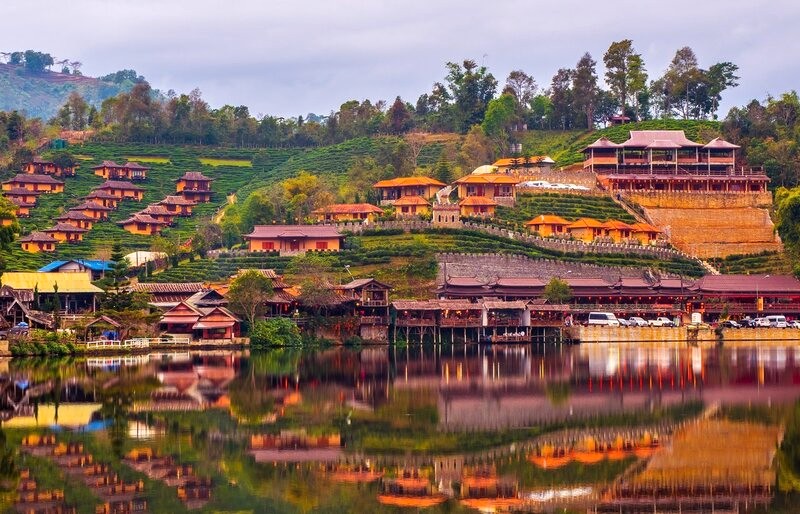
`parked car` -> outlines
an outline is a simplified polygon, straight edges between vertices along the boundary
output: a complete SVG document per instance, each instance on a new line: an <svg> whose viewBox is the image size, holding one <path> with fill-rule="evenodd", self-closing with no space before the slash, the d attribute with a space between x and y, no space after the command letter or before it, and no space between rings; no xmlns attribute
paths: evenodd
<svg viewBox="0 0 800 514"><path fill-rule="evenodd" d="M733 328L735 329L742 328L742 325L737 322L733 320L726 320L719 323L719 326L723 328Z"/></svg>
<svg viewBox="0 0 800 514"><path fill-rule="evenodd" d="M769 322L769 326L775 328L788 328L788 323L784 315L770 315L765 318Z"/></svg>
<svg viewBox="0 0 800 514"><path fill-rule="evenodd" d="M667 317L659 317L655 319L648 322L650 326L659 327L674 327L675 323Z"/></svg>
<svg viewBox="0 0 800 514"><path fill-rule="evenodd" d="M551 184L549 181L528 181L521 184L520 185L520 186L533 188L550 188Z"/></svg>
<svg viewBox="0 0 800 514"><path fill-rule="evenodd" d="M756 318L753 323L753 326L759 328L770 327L770 322L766 319L768 318Z"/></svg>
<svg viewBox="0 0 800 514"><path fill-rule="evenodd" d="M644 319L643 318L634 316L629 318L629 323L630 321L631 326L643 327L648 326L648 322Z"/></svg>
<svg viewBox="0 0 800 514"><path fill-rule="evenodd" d="M793 320L789 322L789 328L800 328L800 320Z"/></svg>
<svg viewBox="0 0 800 514"><path fill-rule="evenodd" d="M587 324L590 325L615 326L620 326L620 322L613 313L607 312L590 312Z"/></svg>
<svg viewBox="0 0 800 514"><path fill-rule="evenodd" d="M738 321L738 322L742 328L751 328L755 326L755 320L751 318L749 316L744 318Z"/></svg>
<svg viewBox="0 0 800 514"><path fill-rule="evenodd" d="M566 184L567 188L571 190L580 191L589 191L590 189L589 187L581 185L571 184Z"/></svg>
<svg viewBox="0 0 800 514"><path fill-rule="evenodd" d="M628 320L624 318L617 318L617 322L618 321L620 326L624 327L628 327L632 326L632 323Z"/></svg>

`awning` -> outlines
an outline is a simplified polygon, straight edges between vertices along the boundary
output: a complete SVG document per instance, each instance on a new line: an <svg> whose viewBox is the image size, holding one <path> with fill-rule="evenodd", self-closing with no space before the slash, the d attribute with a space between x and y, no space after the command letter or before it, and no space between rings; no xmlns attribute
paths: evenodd
<svg viewBox="0 0 800 514"><path fill-rule="evenodd" d="M235 325L235 321L203 321L195 323L192 328L194 330L202 330L211 329L226 328L231 327Z"/></svg>

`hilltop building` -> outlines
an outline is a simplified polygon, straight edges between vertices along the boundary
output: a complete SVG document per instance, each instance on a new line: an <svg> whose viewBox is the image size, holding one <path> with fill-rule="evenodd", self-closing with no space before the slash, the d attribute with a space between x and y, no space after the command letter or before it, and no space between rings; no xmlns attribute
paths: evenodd
<svg viewBox="0 0 800 514"><path fill-rule="evenodd" d="M358 220L374 221L379 216L383 215L383 210L375 205L363 203L357 204L334 204L312 211L311 215L315 216L318 222L342 222Z"/></svg>
<svg viewBox="0 0 800 514"><path fill-rule="evenodd" d="M56 179L48 175L40 175L18 174L16 176L2 183L2 191L11 191L20 188L33 192L56 193L60 193L64 191L64 182Z"/></svg>
<svg viewBox="0 0 800 514"><path fill-rule="evenodd" d="M80 212L96 220L100 221L108 219L108 214L113 208L101 204L93 201L86 201L70 209L70 212Z"/></svg>
<svg viewBox="0 0 800 514"><path fill-rule="evenodd" d="M193 207L197 205L196 201L188 200L182 196L178 195L173 195L166 197L156 204L165 207L170 212L178 216L185 217L191 216Z"/></svg>
<svg viewBox="0 0 800 514"><path fill-rule="evenodd" d="M95 191L103 191L120 200L131 199L138 201L142 200L144 192L143 188L127 181L107 180L106 182L96 188Z"/></svg>
<svg viewBox="0 0 800 514"><path fill-rule="evenodd" d="M740 147L718 138L711 141L705 145L689 140L681 130L645 130L630 132L630 138L622 143L615 143L603 137L583 149L584 156L583 169L597 174L598 182L605 188L611 190L703 191L734 192L754 192L765 191L769 179L762 170L751 170L737 165L736 152Z"/></svg>
<svg viewBox="0 0 800 514"><path fill-rule="evenodd" d="M84 234L89 230L82 228L80 228L70 223L58 222L54 226L44 230L42 232L49 235L58 241L72 243L82 241Z"/></svg>
<svg viewBox="0 0 800 514"><path fill-rule="evenodd" d="M132 215L130 218L116 223L124 228L123 229L132 234L145 235L157 235L169 223L154 218L146 214L137 214Z"/></svg>
<svg viewBox="0 0 800 514"><path fill-rule="evenodd" d="M516 186L520 181L514 177L497 173L493 174L471 174L454 181L458 189L458 195L459 199L463 200L469 197L483 197L494 201L495 205L514 206L516 198Z"/></svg>
<svg viewBox="0 0 800 514"><path fill-rule="evenodd" d="M424 199L433 198L440 189L446 187L446 184L430 177L418 176L413 177L401 177L377 182L373 187L378 190L381 198L381 205L392 205L400 198L418 196Z"/></svg>

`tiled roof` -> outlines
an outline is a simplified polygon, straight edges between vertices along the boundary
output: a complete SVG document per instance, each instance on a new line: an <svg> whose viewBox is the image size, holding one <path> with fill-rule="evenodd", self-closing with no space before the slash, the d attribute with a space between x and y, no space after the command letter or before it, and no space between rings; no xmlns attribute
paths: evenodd
<svg viewBox="0 0 800 514"><path fill-rule="evenodd" d="M393 206L430 206L429 202L420 196L416 195L411 196L404 196L394 201Z"/></svg>
<svg viewBox="0 0 800 514"><path fill-rule="evenodd" d="M160 204L152 204L143 209L136 214L154 215L171 216L175 216L175 214L167 209L164 205Z"/></svg>
<svg viewBox="0 0 800 514"><path fill-rule="evenodd" d="M333 204L313 211L312 214L352 214L371 213L382 214L384 210L374 205L366 203L360 203L358 204Z"/></svg>
<svg viewBox="0 0 800 514"><path fill-rule="evenodd" d="M158 220L146 214L137 214L132 215L131 217L123 221L117 222L117 225L123 225L131 223L141 223L153 225L167 225L168 223L164 221Z"/></svg>
<svg viewBox="0 0 800 514"><path fill-rule="evenodd" d="M121 168L122 166L113 161L107 160L103 160L101 164L94 166L93 165L90 169L112 168Z"/></svg>
<svg viewBox="0 0 800 514"><path fill-rule="evenodd" d="M70 210L54 219L58 221L67 220L75 220L94 221L95 218L87 215L80 210Z"/></svg>
<svg viewBox="0 0 800 514"><path fill-rule="evenodd" d="M162 200L157 203L163 205L181 205L192 206L197 205L197 202L185 199L183 196L177 195L170 195L172 196L167 196Z"/></svg>
<svg viewBox="0 0 800 514"><path fill-rule="evenodd" d="M58 241L50 235L43 232L33 232L19 239L19 242L30 242L53 243L57 243Z"/></svg>
<svg viewBox="0 0 800 514"><path fill-rule="evenodd" d="M186 171L184 175L175 180L178 181L185 180L210 182L215 179L208 177L197 171Z"/></svg>
<svg viewBox="0 0 800 514"><path fill-rule="evenodd" d="M545 214L534 217L535 218L527 222L526 225L568 225L570 222L559 216L552 214Z"/></svg>
<svg viewBox="0 0 800 514"><path fill-rule="evenodd" d="M795 295L800 294L800 281L792 276L788 275L706 275L698 280L692 288L700 292L729 293L753 293L757 291L761 294L778 293Z"/></svg>
<svg viewBox="0 0 800 514"><path fill-rule="evenodd" d="M49 184L53 185L60 184L64 184L64 182L56 179L49 175L25 174L17 174L16 176L3 182L4 184L23 183Z"/></svg>
<svg viewBox="0 0 800 514"><path fill-rule="evenodd" d="M471 174L456 180L455 183L460 184L516 184L520 182L517 178L503 174Z"/></svg>
<svg viewBox="0 0 800 514"><path fill-rule="evenodd" d="M630 225L634 232L655 232L659 233L662 232L660 229L652 225L645 223L638 222Z"/></svg>
<svg viewBox="0 0 800 514"><path fill-rule="evenodd" d="M130 169L148 170L152 169L150 167L144 166L136 162L130 161L125 163L122 167Z"/></svg>
<svg viewBox="0 0 800 514"><path fill-rule="evenodd" d="M52 227L43 230L43 232L48 233L66 233L70 232L75 233L84 233L89 231L83 228L79 228L71 224L58 222Z"/></svg>
<svg viewBox="0 0 800 514"><path fill-rule="evenodd" d="M137 283L130 286L131 290L137 292L152 293L184 293L193 294L204 289L203 282L182 282L180 283Z"/></svg>
<svg viewBox="0 0 800 514"><path fill-rule="evenodd" d="M498 205L497 202L489 198L481 196L470 196L458 202L460 206L494 206Z"/></svg>
<svg viewBox="0 0 800 514"><path fill-rule="evenodd" d="M613 142L606 137L602 137L586 147L582 150L593 149L614 149L622 147L622 145Z"/></svg>
<svg viewBox="0 0 800 514"><path fill-rule="evenodd" d="M93 190L87 195L83 198L90 199L102 199L119 200L119 198L105 190Z"/></svg>
<svg viewBox="0 0 800 514"><path fill-rule="evenodd" d="M580 228L603 228L603 224L597 220L592 218L580 218L566 227L567 229Z"/></svg>
<svg viewBox="0 0 800 514"><path fill-rule="evenodd" d="M694 148L704 146L686 138L684 131L680 130L642 130L640 131L630 131L630 138L621 145L624 147L648 147L658 140L662 145L669 141L675 148L686 147L690 147ZM663 145L658 148L665 148Z"/></svg>
<svg viewBox="0 0 800 514"><path fill-rule="evenodd" d="M705 149L737 149L741 147L739 146L719 138L715 138L702 147Z"/></svg>
<svg viewBox="0 0 800 514"><path fill-rule="evenodd" d="M603 228L614 230L631 230L633 227L630 225L621 221L612 219L606 221L602 224Z"/></svg>
<svg viewBox="0 0 800 514"><path fill-rule="evenodd" d="M106 211L110 211L114 209L104 206L96 202L90 201L86 201L77 206L70 209L71 210L85 210Z"/></svg>
<svg viewBox="0 0 800 514"><path fill-rule="evenodd" d="M11 189L3 192L4 196L13 196L17 195L19 196L23 195L28 196L34 195L35 197L44 193L43 191L31 191L22 187L12 187Z"/></svg>
<svg viewBox="0 0 800 514"><path fill-rule="evenodd" d="M108 180L104 183L96 188L97 190L108 189L133 190L136 191L144 191L143 188L132 183L127 181Z"/></svg>
<svg viewBox="0 0 800 514"><path fill-rule="evenodd" d="M376 182L373 187L378 188L402 187L413 186L430 186L445 187L445 184L433 178L422 176L415 176L411 177L402 177Z"/></svg>

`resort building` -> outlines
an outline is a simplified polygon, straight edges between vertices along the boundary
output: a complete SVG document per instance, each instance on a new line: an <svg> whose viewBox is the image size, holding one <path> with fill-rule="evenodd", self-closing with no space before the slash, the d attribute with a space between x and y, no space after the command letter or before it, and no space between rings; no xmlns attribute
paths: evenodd
<svg viewBox="0 0 800 514"><path fill-rule="evenodd" d="M70 209L70 211L75 211L80 212L97 220L108 220L109 212L114 209L94 201L86 201Z"/></svg>
<svg viewBox="0 0 800 514"><path fill-rule="evenodd" d="M42 232L49 235L60 242L66 242L73 243L82 241L84 234L89 230L82 228L80 228L70 223L58 222L54 226L44 230Z"/></svg>
<svg viewBox="0 0 800 514"><path fill-rule="evenodd" d="M178 216L176 213L170 211L166 206L159 204L152 204L144 209L136 213L149 216L157 220L165 222L169 225L173 225L174 218Z"/></svg>
<svg viewBox="0 0 800 514"><path fill-rule="evenodd" d="M107 180L106 182L94 189L97 191L105 191L116 198L121 200L130 199L141 201L144 193L144 189L130 182L125 181Z"/></svg>
<svg viewBox="0 0 800 514"><path fill-rule="evenodd" d="M151 168L139 164L135 162L128 162L124 164L118 164L113 161L105 160L99 165L93 166L94 174L108 180L145 180L147 177L147 173Z"/></svg>
<svg viewBox="0 0 800 514"><path fill-rule="evenodd" d="M736 153L738 146L718 138L704 145L687 139L682 130L645 130L641 131L630 131L630 138L622 143L615 143L606 138L599 139L584 149L583 169L596 173L598 182L605 188L611 190L700 191L735 192L765 191L769 180L763 170L755 170L737 166Z"/></svg>
<svg viewBox="0 0 800 514"><path fill-rule="evenodd" d="M85 200L96 202L113 210L117 208L121 200L118 196L107 190L94 190L84 197Z"/></svg>
<svg viewBox="0 0 800 514"><path fill-rule="evenodd" d="M55 179L48 175L40 175L18 174L16 176L2 183L2 191L10 191L20 187L34 192L55 193L63 192L64 188L64 182Z"/></svg>
<svg viewBox="0 0 800 514"><path fill-rule="evenodd" d="M61 314L81 314L95 311L96 296L103 293L103 290L93 285L89 273L74 273L6 272L3 275L3 285L18 291L25 290L37 293L33 301L38 301L39 305L31 305L34 309L51 304L55 299L59 299Z"/></svg>
<svg viewBox="0 0 800 514"><path fill-rule="evenodd" d="M43 160L40 156L36 156L30 161L23 164L23 171L28 174L34 174L51 175L59 177L66 176L71 177L75 175L76 166L62 167L57 165L52 161Z"/></svg>
<svg viewBox="0 0 800 514"><path fill-rule="evenodd" d="M41 191L33 191L29 189L20 187L14 187L4 191L3 195L7 198L12 201L18 200L20 203L34 206L36 203L39 195L44 193Z"/></svg>
<svg viewBox="0 0 800 514"><path fill-rule="evenodd" d="M81 211L77 210L70 210L54 219L60 223L68 223L82 229L91 230L94 224L97 220L92 216L88 215Z"/></svg>
<svg viewBox="0 0 800 514"><path fill-rule="evenodd" d="M113 270L115 264L111 261L101 260L75 259L77 260L60 260L54 261L38 269L37 272L44 273L89 273L92 281L98 280L104 277L105 273Z"/></svg>
<svg viewBox="0 0 800 514"><path fill-rule="evenodd" d="M197 202L185 199L185 198L179 195L174 195L166 197L156 204L165 206L168 211L177 215L178 216L186 217L191 216L193 207L197 205Z"/></svg>
<svg viewBox="0 0 800 514"><path fill-rule="evenodd" d="M650 245L656 243L656 242L662 234L662 231L655 226L645 223L638 222L631 225L632 229L631 233L632 237L644 245Z"/></svg>
<svg viewBox="0 0 800 514"><path fill-rule="evenodd" d="M459 202L460 214L463 217L494 217L496 208L498 203L490 198L479 196L470 196L463 199Z"/></svg>
<svg viewBox="0 0 800 514"><path fill-rule="evenodd" d="M495 173L493 174L471 174L454 181L458 189L458 197L462 200L466 198L475 196L488 198L503 206L514 206L516 197L516 187L520 180L508 175Z"/></svg>
<svg viewBox="0 0 800 514"><path fill-rule="evenodd" d="M376 183L373 187L378 190L381 198L381 205L393 205L398 198L418 196L426 200L435 196L438 191L447 185L433 178L421 176L415 176L413 177L403 177L380 181Z"/></svg>
<svg viewBox="0 0 800 514"><path fill-rule="evenodd" d="M312 211L312 215L316 217L317 222L343 222L357 220L373 221L378 217L383 215L383 210L375 205L363 203L357 204L334 204Z"/></svg>
<svg viewBox="0 0 800 514"><path fill-rule="evenodd" d="M32 232L32 233L19 239L22 250L30 253L49 252L53 252L58 242L54 237L42 232Z"/></svg>
<svg viewBox="0 0 800 514"><path fill-rule="evenodd" d="M168 223L164 221L161 221L145 214L133 214L131 217L123 221L116 223L124 228L123 229L132 234L145 235L158 235Z"/></svg>
<svg viewBox="0 0 800 514"><path fill-rule="evenodd" d="M426 215L431 212L431 205L426 199L420 196L405 196L393 201L393 205L395 209L395 215L402 218Z"/></svg>
<svg viewBox="0 0 800 514"><path fill-rule="evenodd" d="M626 242L631 238L633 227L626 223L616 220L609 220L602 223L603 231L603 235L613 240L614 243Z"/></svg>
<svg viewBox="0 0 800 514"><path fill-rule="evenodd" d="M526 227L532 232L537 234L542 237L561 236L566 235L566 228L570 223L570 222L559 216L551 214L544 214L536 217L526 223Z"/></svg>
<svg viewBox="0 0 800 514"><path fill-rule="evenodd" d="M388 285L371 278L353 279L347 284L335 287L335 291L352 307L349 313L358 318L359 322L359 337L371 340L386 340L388 336L387 328L389 324L389 294L392 288Z"/></svg>
<svg viewBox="0 0 800 514"><path fill-rule="evenodd" d="M175 306L166 311L159 322L160 328L167 333L173 335L188 335L195 340L211 340L216 341L233 339L240 336L240 328L241 320L224 307L199 307L192 304L188 301L182 301Z"/></svg>
<svg viewBox="0 0 800 514"><path fill-rule="evenodd" d="M243 236L248 242L250 252L276 251L283 255L299 254L308 251L339 251L344 237L336 227L320 225L257 225L251 234Z"/></svg>
<svg viewBox="0 0 800 514"><path fill-rule="evenodd" d="M574 239L589 243L593 242L598 237L602 237L604 234L604 228L603 223L591 218L580 218L565 227L566 232Z"/></svg>
<svg viewBox="0 0 800 514"><path fill-rule="evenodd" d="M35 202L31 203L25 202L15 198L8 199L14 204L15 208L15 216L19 218L24 217L29 217L31 208L35 207Z"/></svg>
<svg viewBox="0 0 800 514"><path fill-rule="evenodd" d="M169 309L187 300L196 294L206 290L204 284L200 282L152 283L144 283L140 282L129 286L130 290L137 293L142 293L147 295L151 306L161 309Z"/></svg>
<svg viewBox="0 0 800 514"><path fill-rule="evenodd" d="M188 171L181 177L176 180L176 191L182 195L185 199L201 203L210 202L212 196L211 183L214 179L204 176L201 172L193 171Z"/></svg>

